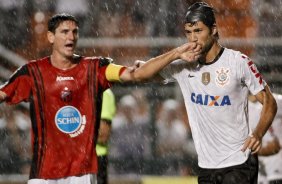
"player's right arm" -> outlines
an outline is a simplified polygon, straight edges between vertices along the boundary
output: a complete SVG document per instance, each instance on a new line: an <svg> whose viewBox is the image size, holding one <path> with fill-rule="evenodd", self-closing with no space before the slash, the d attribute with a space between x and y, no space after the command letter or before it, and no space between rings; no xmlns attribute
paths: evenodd
<svg viewBox="0 0 282 184"><path fill-rule="evenodd" d="M122 73L120 76L120 80L123 82L134 81L132 82L137 82L146 80L150 79L156 75L162 69L173 61L178 59L182 59L188 61L188 62L195 61L200 54L201 49L200 46L195 43L187 43L174 49L159 56L150 59L143 64L139 66L135 66L126 68Z"/></svg>
<svg viewBox="0 0 282 184"><path fill-rule="evenodd" d="M31 93L31 82L27 66L28 65L24 65L21 67L13 73L5 84L0 87L0 102L4 101L9 104L15 104L19 103L23 101L28 101L30 97Z"/></svg>

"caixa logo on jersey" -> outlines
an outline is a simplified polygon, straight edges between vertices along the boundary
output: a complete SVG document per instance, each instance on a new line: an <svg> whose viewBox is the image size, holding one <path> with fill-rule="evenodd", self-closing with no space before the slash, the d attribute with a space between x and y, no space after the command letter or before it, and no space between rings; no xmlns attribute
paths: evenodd
<svg viewBox="0 0 282 184"><path fill-rule="evenodd" d="M231 105L231 103L230 99L228 95L222 96L215 96L204 94L206 95L201 94L197 94L193 93L191 95L191 101L196 104L200 105L209 106L227 106Z"/></svg>
<svg viewBox="0 0 282 184"><path fill-rule="evenodd" d="M83 132L85 127L86 121L85 115L82 116L78 109L72 106L64 106L57 111L55 118L55 123L58 129L62 132L70 135L70 137L75 137L79 135Z"/></svg>

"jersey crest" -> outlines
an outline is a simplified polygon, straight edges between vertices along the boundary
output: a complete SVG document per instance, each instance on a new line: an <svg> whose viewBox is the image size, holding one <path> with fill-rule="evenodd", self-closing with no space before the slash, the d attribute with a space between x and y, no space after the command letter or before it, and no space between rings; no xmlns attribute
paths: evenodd
<svg viewBox="0 0 282 184"><path fill-rule="evenodd" d="M216 85L220 87L223 87L229 84L230 80L230 69L228 68L223 68L223 67L219 69L216 72Z"/></svg>

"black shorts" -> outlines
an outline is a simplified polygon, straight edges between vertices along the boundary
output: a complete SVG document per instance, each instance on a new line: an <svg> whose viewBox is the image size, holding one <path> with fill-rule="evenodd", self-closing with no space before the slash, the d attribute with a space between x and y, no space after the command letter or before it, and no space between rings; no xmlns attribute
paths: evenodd
<svg viewBox="0 0 282 184"><path fill-rule="evenodd" d="M108 159L107 155L103 156L98 156L98 167L97 180L97 184L108 184L108 168L107 170L108 166Z"/></svg>
<svg viewBox="0 0 282 184"><path fill-rule="evenodd" d="M257 155L250 155L248 159L245 163L238 165L224 168L216 169L211 169L199 168L198 184L257 184L258 172L258 159Z"/></svg>

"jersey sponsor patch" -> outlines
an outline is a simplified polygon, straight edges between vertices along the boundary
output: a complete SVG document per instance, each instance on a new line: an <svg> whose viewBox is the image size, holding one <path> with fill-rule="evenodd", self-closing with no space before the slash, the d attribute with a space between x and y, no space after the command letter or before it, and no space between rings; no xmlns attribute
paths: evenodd
<svg viewBox="0 0 282 184"><path fill-rule="evenodd" d="M201 94L191 93L191 101L196 104L200 105L209 106L227 106L231 105L231 101L228 95L222 96L214 96L205 94Z"/></svg>
<svg viewBox="0 0 282 184"><path fill-rule="evenodd" d="M216 85L220 87L223 87L229 84L230 78L230 69L228 68L222 68L224 67L221 68L217 70L216 71Z"/></svg>
<svg viewBox="0 0 282 184"><path fill-rule="evenodd" d="M70 137L75 137L82 133L83 132L85 127L86 121L85 114L83 117L81 114L78 109L72 106L64 106L57 111L55 118L55 123L58 129L62 132L70 135Z"/></svg>

